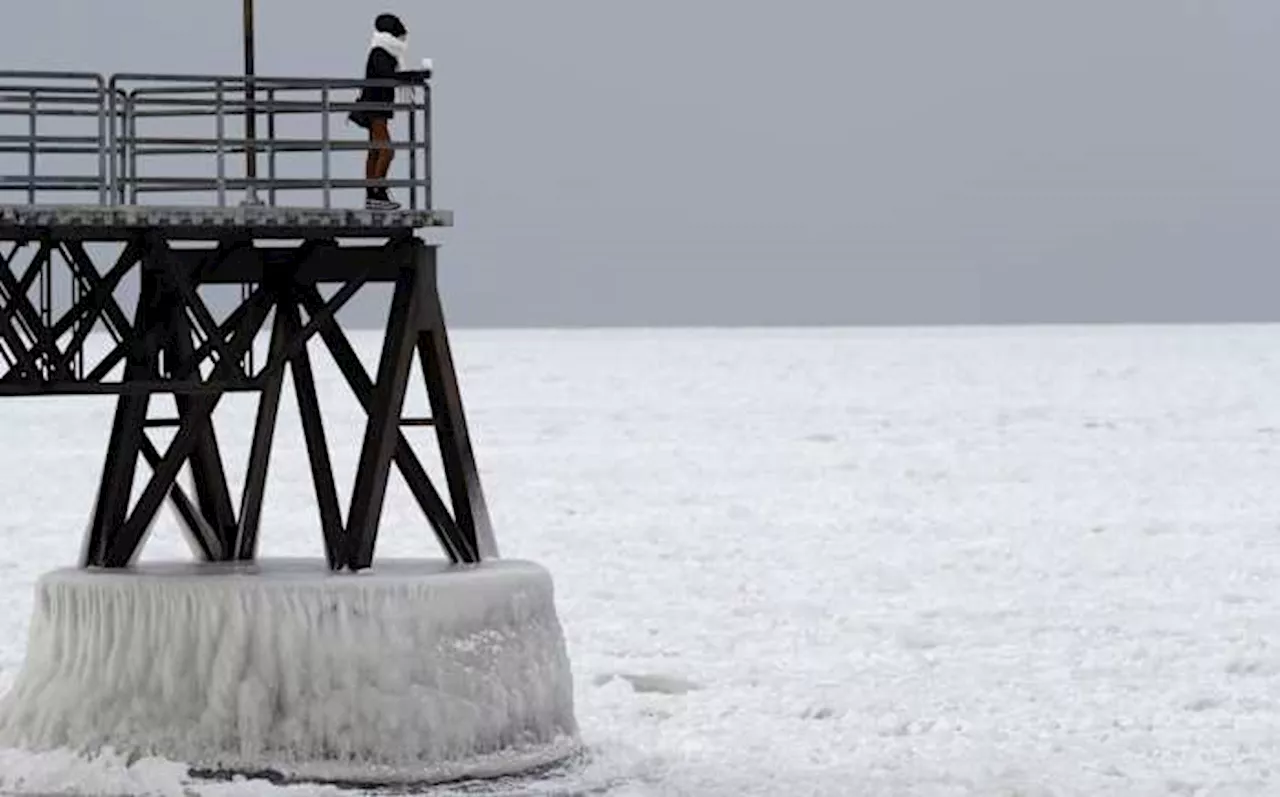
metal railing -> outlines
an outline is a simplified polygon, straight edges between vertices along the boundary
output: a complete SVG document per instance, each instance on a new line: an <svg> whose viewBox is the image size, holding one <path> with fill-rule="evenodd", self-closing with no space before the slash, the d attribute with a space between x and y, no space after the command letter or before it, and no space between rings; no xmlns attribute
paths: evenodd
<svg viewBox="0 0 1280 797"><path fill-rule="evenodd" d="M0 204L12 194L27 205L47 204L48 192L80 192L99 204L138 205L151 196L164 196L167 203L225 206L239 204L277 205L334 207L336 193L380 187L403 190L409 209L432 209L430 84L348 79L181 75L119 74L108 79L88 73L0 72ZM366 180L364 159L370 147L365 131L347 121L360 89L368 86L397 87L395 104L378 106L392 111L408 125L393 123L392 140L386 147L408 156L396 158L386 180ZM249 138L252 126L266 134Z"/></svg>
<svg viewBox="0 0 1280 797"><path fill-rule="evenodd" d="M1 71L0 76L0 197L17 192L27 204L35 204L42 192L91 192L99 203L107 203L110 194L107 144L111 135L106 80L97 74L21 71Z"/></svg>

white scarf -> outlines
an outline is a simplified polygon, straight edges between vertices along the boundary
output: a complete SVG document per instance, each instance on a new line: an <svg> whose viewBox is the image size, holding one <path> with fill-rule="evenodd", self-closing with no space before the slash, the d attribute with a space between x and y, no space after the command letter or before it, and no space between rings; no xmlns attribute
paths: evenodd
<svg viewBox="0 0 1280 797"><path fill-rule="evenodd" d="M397 60L397 71L407 71L407 57L408 43L407 38L401 39L382 31L375 31L371 40L370 49L383 48ZM413 102L413 89L408 86L401 86L397 88L398 101L403 102Z"/></svg>
<svg viewBox="0 0 1280 797"><path fill-rule="evenodd" d="M372 38L370 49L382 48L395 57L400 71L406 71L406 56L408 45L407 39L401 39L381 31L375 31Z"/></svg>

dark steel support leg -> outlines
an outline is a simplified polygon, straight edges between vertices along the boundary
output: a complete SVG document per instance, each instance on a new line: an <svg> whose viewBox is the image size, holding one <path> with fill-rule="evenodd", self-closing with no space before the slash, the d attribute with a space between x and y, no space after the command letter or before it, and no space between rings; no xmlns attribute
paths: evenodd
<svg viewBox="0 0 1280 797"><path fill-rule="evenodd" d="M324 539L327 562L331 570L340 570L345 564L345 537L339 501L309 354L305 345L291 360L292 374L317 500L317 505ZM280 306L289 325L291 338L301 333L302 326L297 306L291 302Z"/></svg>
<svg viewBox="0 0 1280 797"><path fill-rule="evenodd" d="M116 540L116 534L126 521L139 457L144 443L145 425L151 395L145 394L122 395L118 398L97 498L82 557L85 567L108 567L108 554ZM131 348L125 374L125 379L152 379L157 372L158 342L156 332L151 323L155 317L153 301L144 284L139 294L135 322L139 335ZM144 273L143 284L148 281Z"/></svg>
<svg viewBox="0 0 1280 797"><path fill-rule="evenodd" d="M108 451L82 560L85 567L106 567L108 550L114 540L114 532L123 525L127 517L137 465L137 458L142 446L149 396L145 394L136 396L122 395L118 400L108 444Z"/></svg>
<svg viewBox="0 0 1280 797"><path fill-rule="evenodd" d="M412 494L425 515L445 552L453 563L479 561L477 554L469 545L403 433L397 431L394 460ZM374 388L373 383L347 337L335 323L321 327L319 333L355 396L367 413L371 410ZM313 313L324 305L324 300L313 286L301 290L301 298L309 313Z"/></svg>
<svg viewBox="0 0 1280 797"><path fill-rule="evenodd" d="M481 558L498 558L498 551L465 418L464 410L437 287L435 263L420 253L418 267L422 332L419 333L417 346L428 394L456 522L472 549Z"/></svg>
<svg viewBox="0 0 1280 797"><path fill-rule="evenodd" d="M284 373L284 363L280 367L266 374L264 387L260 396L244 489L242 495L240 518L235 547L235 559L242 561L251 561L256 557L259 526L271 451L276 426ZM283 350L290 340L290 331L285 308L287 296L281 296L277 306L269 348L268 360Z"/></svg>
<svg viewBox="0 0 1280 797"><path fill-rule="evenodd" d="M230 555L237 538L237 521L214 425L210 423L202 425L193 444L190 462L198 504L205 519L218 535L223 555ZM181 266L167 257L167 245L161 242L152 245L143 266L164 277L163 284L155 286L161 295L168 319L165 329L167 336L165 350L170 373L198 372L190 322L186 306L192 299L192 294L177 288L187 280L177 270ZM179 393L175 398L178 419L182 421L199 411L203 400ZM195 529L190 529L193 535L199 532Z"/></svg>
<svg viewBox="0 0 1280 797"><path fill-rule="evenodd" d="M396 282L376 381L369 408L365 434L357 469L347 529L347 566L353 570L367 569L371 565L387 484L399 430L400 416L411 366L415 337L414 320L419 307L416 269L406 267Z"/></svg>

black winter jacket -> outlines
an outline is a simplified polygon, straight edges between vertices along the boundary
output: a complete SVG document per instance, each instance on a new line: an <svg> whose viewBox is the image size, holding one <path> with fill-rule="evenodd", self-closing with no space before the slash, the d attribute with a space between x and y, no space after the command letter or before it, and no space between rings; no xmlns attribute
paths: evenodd
<svg viewBox="0 0 1280 797"><path fill-rule="evenodd" d="M364 86L356 102L366 106L351 113L350 117L357 125L367 128L372 119L390 119L395 115L391 107L395 101L395 88L389 85ZM419 82L429 77L429 73L422 71L398 71L398 60L388 51L380 47L370 49L366 64L365 80L395 80L402 83Z"/></svg>

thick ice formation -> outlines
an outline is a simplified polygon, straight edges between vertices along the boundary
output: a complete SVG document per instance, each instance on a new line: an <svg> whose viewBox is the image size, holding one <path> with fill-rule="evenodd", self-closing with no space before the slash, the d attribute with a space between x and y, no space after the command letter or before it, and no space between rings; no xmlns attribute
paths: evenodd
<svg viewBox="0 0 1280 797"><path fill-rule="evenodd" d="M431 561L391 561L363 574L329 575L322 562L291 560L232 566L153 564L123 572L57 571L40 579L24 671L0 703L0 745L31 748L114 749L233 771L273 770L290 776L381 783L504 774L557 761L577 748L571 676L549 574L535 564L506 561L462 569Z"/></svg>

